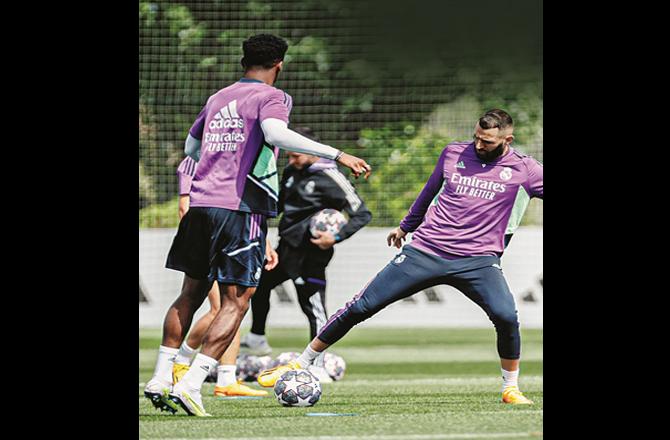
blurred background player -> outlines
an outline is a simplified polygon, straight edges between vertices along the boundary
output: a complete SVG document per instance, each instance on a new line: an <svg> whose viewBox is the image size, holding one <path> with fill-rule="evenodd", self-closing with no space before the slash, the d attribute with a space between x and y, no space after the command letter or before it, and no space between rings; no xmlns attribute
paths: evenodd
<svg viewBox="0 0 670 440"><path fill-rule="evenodd" d="M277 249L280 264L272 270L264 270L257 290L251 300L252 314L251 332L244 336L241 346L254 355L269 355L272 350L265 336L266 322L270 307L270 291L285 280L291 279L296 289L300 306L309 321L310 339L315 337L328 318L325 305L326 279L326 268L333 256L335 244L344 241L370 222L372 215L348 180L338 169L335 161L311 155L288 152L289 164L283 171L279 194L278 213L283 214L278 228L280 240ZM336 236L323 231L319 237L313 238L309 232L310 219L316 213L327 207L348 213L349 220ZM323 367L323 354L309 368L323 383L333 381ZM301 127L294 130L315 141L320 141L309 127Z"/></svg>
<svg viewBox="0 0 670 440"><path fill-rule="evenodd" d="M205 380L234 339L261 275L266 253L267 217L277 216L278 182L276 171L277 147L336 160L351 169L354 175L369 177L371 168L365 161L297 134L287 127L292 101L289 95L273 86L283 66L283 60L288 47L284 39L268 34L260 34L243 41L244 78L210 96L189 131L185 144L185 153L198 163L192 181L189 209L181 220L167 258L166 267L185 273L181 294L167 311L154 375L145 388L145 394L155 404L158 396L162 404L173 409L181 408L191 415L203 417L209 416L202 403L201 388ZM183 342L190 327L194 312L200 307L215 281L219 284L221 307L203 336L202 347L179 382L171 386L172 359Z"/></svg>
<svg viewBox="0 0 670 440"><path fill-rule="evenodd" d="M372 316L388 305L433 285L444 284L453 286L482 308L495 326L503 379L502 402L516 404L532 404L519 390L518 381L521 345L518 318L515 302L503 275L500 259L504 251L509 224L516 221L513 212L519 198L543 197L543 167L531 157L521 154L510 146L514 138L512 117L502 110L494 109L485 113L476 123L473 142L455 142L446 146L439 158L436 168L404 219L387 237L387 244L400 248L408 232L414 232L412 241L348 303L333 315L296 361L261 373L257 381L264 386L271 386L284 371L310 366L325 349L339 340L355 325Z"/></svg>
<svg viewBox="0 0 670 440"><path fill-rule="evenodd" d="M208 294L210 310L195 323L189 333L187 340L183 342L175 359L173 367L173 384L177 383L188 370L193 357L200 346L206 331L220 309L220 296L218 284L214 283ZM236 377L236 360L239 353L240 343L240 331L238 330L231 344L220 359L217 368L217 381L214 391L214 396L264 396L268 394L265 390L256 390L241 383ZM183 217L189 209L189 195L191 188L191 182L197 163L191 158L187 156L180 164L177 170L179 181L179 219ZM277 253L266 243L268 251L266 256L267 262L265 268L269 270L273 269L277 263Z"/></svg>

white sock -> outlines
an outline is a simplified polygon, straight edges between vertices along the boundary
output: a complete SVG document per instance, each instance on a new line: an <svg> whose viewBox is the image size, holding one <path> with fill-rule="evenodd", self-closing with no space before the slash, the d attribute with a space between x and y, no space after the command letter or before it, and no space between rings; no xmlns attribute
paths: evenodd
<svg viewBox="0 0 670 440"><path fill-rule="evenodd" d="M518 369L514 371L508 371L501 368L502 375L503 379L503 387L502 385L503 391L505 387L512 386L517 386L518 388L518 383L519 369Z"/></svg>
<svg viewBox="0 0 670 440"><path fill-rule="evenodd" d="M237 383L236 370L236 365L224 365L220 364L217 368L217 382L216 386L223 387Z"/></svg>
<svg viewBox="0 0 670 440"><path fill-rule="evenodd" d="M187 341L184 341L181 346L177 355L174 362L178 364L190 365L193 357L198 349L193 349L187 345Z"/></svg>
<svg viewBox="0 0 670 440"><path fill-rule="evenodd" d="M320 367L324 367L325 361L324 362L325 356L325 350L324 352L320 352L314 360L313 363L314 366Z"/></svg>
<svg viewBox="0 0 670 440"><path fill-rule="evenodd" d="M318 356L322 353L312 350L309 344L308 345L303 352L297 359L297 361L302 368L306 368L313 363L317 356Z"/></svg>
<svg viewBox="0 0 670 440"><path fill-rule="evenodd" d="M174 359L178 352L179 349L167 347L160 345L153 378L167 384L172 384L172 372Z"/></svg>
<svg viewBox="0 0 670 440"><path fill-rule="evenodd" d="M251 343L255 344L259 344L267 340L265 335L258 335L254 333L251 332L246 335L247 340Z"/></svg>
<svg viewBox="0 0 670 440"><path fill-rule="evenodd" d="M199 352L195 357L188 372L184 376L182 380L177 385L177 386L183 382L189 388L193 390L201 390L202 385L212 369L216 368L217 360L203 354Z"/></svg>

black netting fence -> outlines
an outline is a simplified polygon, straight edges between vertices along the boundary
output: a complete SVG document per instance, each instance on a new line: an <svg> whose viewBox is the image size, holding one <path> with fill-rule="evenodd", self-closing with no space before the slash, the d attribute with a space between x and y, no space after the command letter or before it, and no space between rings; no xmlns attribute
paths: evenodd
<svg viewBox="0 0 670 440"><path fill-rule="evenodd" d="M373 226L396 226L431 173L443 145L450 141L470 139L476 119L486 108L505 108L515 120L515 147L543 162L543 115L541 3L534 1L482 1L471 7L464 2L439 1L432 10L418 5L342 0L234 1L156 1L139 3L139 96L139 192L140 228L173 227L178 224L176 168L183 157L183 144L188 130L209 95L239 79L243 73L240 64L242 41L257 33L275 33L290 42L284 69L275 85L293 96L292 126L310 126L323 142L365 158L376 170L369 181L356 181L356 187L374 214ZM523 224L542 224L542 202L532 201ZM282 169L287 159L282 151L279 164Z"/></svg>

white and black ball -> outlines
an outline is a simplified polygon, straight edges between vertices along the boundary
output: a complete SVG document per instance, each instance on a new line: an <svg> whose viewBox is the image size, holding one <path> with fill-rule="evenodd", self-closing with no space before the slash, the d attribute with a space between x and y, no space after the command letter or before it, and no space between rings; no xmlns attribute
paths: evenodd
<svg viewBox="0 0 670 440"><path fill-rule="evenodd" d="M322 392L319 380L312 374L308 371L303 369L291 370L283 374L276 382L274 388L274 392L278 402L284 406L295 407L309 407L314 405L319 401Z"/></svg>

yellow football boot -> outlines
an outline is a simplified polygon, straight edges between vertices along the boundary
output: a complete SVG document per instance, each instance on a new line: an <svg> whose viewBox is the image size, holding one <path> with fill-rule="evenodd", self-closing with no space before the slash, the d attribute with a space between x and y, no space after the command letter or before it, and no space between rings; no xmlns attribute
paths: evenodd
<svg viewBox="0 0 670 440"><path fill-rule="evenodd" d="M533 404L534 402L524 396L517 386L508 386L504 388L502 395L502 402L512 404Z"/></svg>
<svg viewBox="0 0 670 440"><path fill-rule="evenodd" d="M241 380L239 380L235 383L227 386L215 386L214 393L215 396L225 397L236 396L267 396L268 392L264 390L257 390L243 384Z"/></svg>
<svg viewBox="0 0 670 440"><path fill-rule="evenodd" d="M276 382L285 372L302 368L297 361L291 361L289 363L265 370L261 371L258 376L257 381L261 386L266 387L273 387Z"/></svg>

